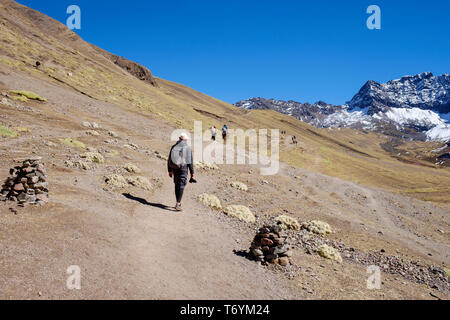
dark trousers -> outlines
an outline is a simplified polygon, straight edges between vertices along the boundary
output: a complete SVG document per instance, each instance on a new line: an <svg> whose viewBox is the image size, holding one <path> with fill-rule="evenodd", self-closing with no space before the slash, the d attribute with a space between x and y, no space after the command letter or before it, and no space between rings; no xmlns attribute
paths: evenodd
<svg viewBox="0 0 450 320"><path fill-rule="evenodd" d="M177 203L181 203L185 187L186 187L188 179L188 171L187 167L177 170L174 171L174 177L175 191L176 199Z"/></svg>

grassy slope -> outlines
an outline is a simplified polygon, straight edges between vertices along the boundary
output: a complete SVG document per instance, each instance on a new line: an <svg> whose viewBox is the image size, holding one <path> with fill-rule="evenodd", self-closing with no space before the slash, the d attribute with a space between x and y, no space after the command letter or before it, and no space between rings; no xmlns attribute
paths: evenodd
<svg viewBox="0 0 450 320"><path fill-rule="evenodd" d="M35 77L70 87L94 98L112 103L124 108L137 109L148 116L171 124L175 127L192 129L194 120L203 121L204 129L214 124L219 127L226 123L233 128L276 128L287 131L289 135L295 135L299 141L299 147L295 148L288 144L282 146L281 160L290 164L366 185L379 187L397 192L408 193L423 199L450 203L450 169L439 169L404 163L393 158L380 147L380 143L385 142L385 138L373 133L365 134L352 130L330 131L316 129L291 117L271 111L248 111L239 109L221 101L197 92L189 88L166 80L158 79L160 88L155 88L127 74L102 55L99 49L84 42L57 22L38 23L43 16L31 10L17 6L13 11L10 5L0 4L0 63L25 72ZM33 67L36 61L44 62L39 70ZM9 88L13 90L27 90L25 83L23 88Z"/></svg>

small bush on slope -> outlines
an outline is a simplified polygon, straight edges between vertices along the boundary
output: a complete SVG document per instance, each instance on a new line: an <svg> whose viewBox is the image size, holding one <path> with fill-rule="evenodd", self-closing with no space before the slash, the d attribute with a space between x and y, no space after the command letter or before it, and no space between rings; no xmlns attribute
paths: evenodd
<svg viewBox="0 0 450 320"><path fill-rule="evenodd" d="M87 161L100 164L100 163L104 163L105 161L103 156L97 152L88 152L83 154L82 153L81 157L86 159Z"/></svg>
<svg viewBox="0 0 450 320"><path fill-rule="evenodd" d="M310 232L324 236L325 235L332 233L332 232L331 228L329 224L321 221L315 220L302 224L302 228L307 230Z"/></svg>
<svg viewBox="0 0 450 320"><path fill-rule="evenodd" d="M202 194L197 197L197 200L205 205L214 209L222 209L222 206L220 201L216 196L208 194L204 193L206 194Z"/></svg>
<svg viewBox="0 0 450 320"><path fill-rule="evenodd" d="M121 189L127 188L130 185L147 191L151 191L153 189L153 185L151 184L147 178L139 176L133 177L125 177L117 174L114 174L107 176L104 178L106 183L114 188Z"/></svg>
<svg viewBox="0 0 450 320"><path fill-rule="evenodd" d="M343 261L341 256L338 250L329 246L325 244L318 248L318 254L324 258L339 262L340 264Z"/></svg>
<svg viewBox="0 0 450 320"><path fill-rule="evenodd" d="M231 205L233 206L229 206L224 209L224 213L230 216L236 217L237 218L246 222L253 223L257 220L256 219L254 215L249 208L246 207L241 205Z"/></svg>
<svg viewBox="0 0 450 320"><path fill-rule="evenodd" d="M0 125L0 136L9 137L16 137L18 134L14 131L4 126Z"/></svg>
<svg viewBox="0 0 450 320"><path fill-rule="evenodd" d="M241 182L235 181L230 183L230 186L241 191L248 191L248 186Z"/></svg>
<svg viewBox="0 0 450 320"><path fill-rule="evenodd" d="M282 226L283 227L287 229L298 230L296 231L300 230L301 225L300 224L296 219L285 215L283 215L276 218L276 222Z"/></svg>
<svg viewBox="0 0 450 320"><path fill-rule="evenodd" d="M127 163L126 165L125 163L124 169L128 171L130 173L141 173L141 171L138 167L133 164L129 163Z"/></svg>
<svg viewBox="0 0 450 320"><path fill-rule="evenodd" d="M10 92L17 95L20 97L24 98L22 101L24 100L24 102L28 101L30 98L30 100L47 101L45 100L47 99L43 98L37 94L29 91L19 90L14 90Z"/></svg>
<svg viewBox="0 0 450 320"><path fill-rule="evenodd" d="M59 141L64 144L68 146L75 147L82 149L86 149L86 145L83 143L77 140L70 138L66 138L64 139L60 139Z"/></svg>

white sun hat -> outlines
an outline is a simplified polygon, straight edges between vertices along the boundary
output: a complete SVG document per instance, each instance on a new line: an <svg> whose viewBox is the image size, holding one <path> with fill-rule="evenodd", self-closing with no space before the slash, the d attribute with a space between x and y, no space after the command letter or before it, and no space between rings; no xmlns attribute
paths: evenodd
<svg viewBox="0 0 450 320"><path fill-rule="evenodd" d="M189 135L186 133L184 132L180 134L180 138L184 140L189 140Z"/></svg>

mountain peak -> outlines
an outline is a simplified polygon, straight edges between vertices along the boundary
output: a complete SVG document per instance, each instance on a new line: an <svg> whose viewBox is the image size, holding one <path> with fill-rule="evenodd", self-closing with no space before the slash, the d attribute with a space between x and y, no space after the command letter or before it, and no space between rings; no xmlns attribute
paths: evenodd
<svg viewBox="0 0 450 320"><path fill-rule="evenodd" d="M303 121L318 127L343 127L362 128L370 130L378 130L388 134L389 129L385 130L384 127L393 128L396 135L400 131L402 136L408 131L411 137L421 139L426 135L431 139L427 132L439 126L435 135L442 136L441 132L445 131L445 138L449 130L444 120L450 120L450 76L446 74L436 77L430 72L425 72L412 76L407 76L381 84L373 80L368 80L359 91L346 106L329 105L321 100L313 104L291 101L287 102L279 100L256 98L239 102L234 105L248 109L269 109L293 116Z"/></svg>
<svg viewBox="0 0 450 320"><path fill-rule="evenodd" d="M450 78L445 75L436 78L431 72L424 72L413 76L405 76L400 79L381 84L374 81L368 81L354 97L348 103L350 109L358 108L360 109L369 108L369 113L373 114L391 108L416 108L435 111L441 113L450 113Z"/></svg>

